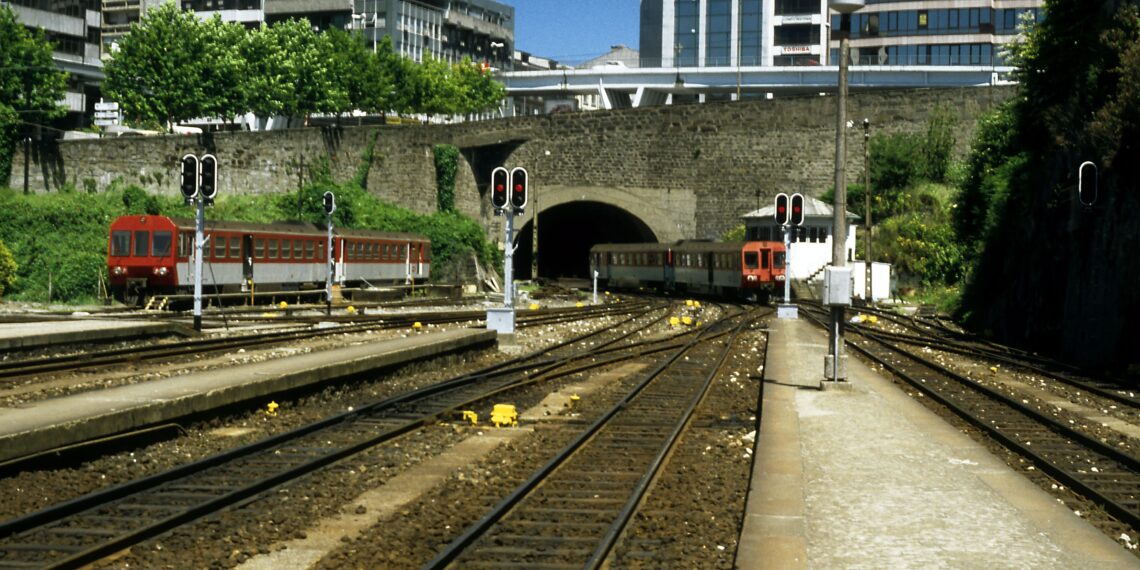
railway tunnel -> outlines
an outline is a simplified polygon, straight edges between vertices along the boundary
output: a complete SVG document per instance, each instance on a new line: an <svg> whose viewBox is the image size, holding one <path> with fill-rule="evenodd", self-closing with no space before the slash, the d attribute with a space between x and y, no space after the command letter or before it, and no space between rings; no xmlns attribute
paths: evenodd
<svg viewBox="0 0 1140 570"><path fill-rule="evenodd" d="M544 278L589 278L588 251L594 245L600 243L653 242L659 239L646 223L631 213L619 207L594 201L574 201L542 209L538 216L538 276ZM533 259L534 224L528 221L518 232L514 261L516 279L529 279Z"/></svg>

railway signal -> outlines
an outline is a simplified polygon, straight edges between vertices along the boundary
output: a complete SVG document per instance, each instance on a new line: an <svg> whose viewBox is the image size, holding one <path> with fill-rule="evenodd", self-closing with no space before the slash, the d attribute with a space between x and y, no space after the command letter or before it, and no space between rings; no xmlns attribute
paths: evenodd
<svg viewBox="0 0 1140 570"><path fill-rule="evenodd" d="M323 195L323 206L326 214L330 215L336 211L335 196L331 191L326 191Z"/></svg>
<svg viewBox="0 0 1140 570"><path fill-rule="evenodd" d="M508 200L508 192L509 174L506 168L498 167L493 170L492 175L491 202L493 207L497 210L501 210L506 208Z"/></svg>
<svg viewBox="0 0 1140 570"><path fill-rule="evenodd" d="M791 204L790 219L790 224L796 226L801 226L804 221L804 199L803 195L799 193L794 193L790 199Z"/></svg>
<svg viewBox="0 0 1140 570"><path fill-rule="evenodd" d="M785 193L778 193L775 198L775 210L774 214L776 223L781 226L787 225L789 220L789 196Z"/></svg>
<svg viewBox="0 0 1140 570"><path fill-rule="evenodd" d="M521 212L527 203L528 193L528 174L525 168L517 167L511 171L511 187L510 202L517 212Z"/></svg>
<svg viewBox="0 0 1140 570"><path fill-rule="evenodd" d="M1078 197L1083 206L1090 207L1095 203L1098 193L1098 182L1097 169L1096 164L1090 161L1086 161L1081 164L1079 168L1078 191Z"/></svg>
<svg viewBox="0 0 1140 570"><path fill-rule="evenodd" d="M199 193L207 204L212 204L217 193L217 160L215 156L211 154L207 154L201 157L199 165L200 174L199 179Z"/></svg>
<svg viewBox="0 0 1140 570"><path fill-rule="evenodd" d="M181 179L180 190L185 199L188 201L195 199L198 195L199 191L199 160L196 155L188 154L181 158Z"/></svg>

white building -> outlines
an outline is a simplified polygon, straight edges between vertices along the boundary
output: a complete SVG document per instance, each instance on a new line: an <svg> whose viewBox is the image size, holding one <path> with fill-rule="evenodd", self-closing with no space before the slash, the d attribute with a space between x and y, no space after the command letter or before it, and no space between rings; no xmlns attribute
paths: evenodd
<svg viewBox="0 0 1140 570"><path fill-rule="evenodd" d="M822 281L824 268L832 262L833 206L815 198L804 196L804 223L792 231L787 257L788 261L787 273L789 280L806 284L811 288ZM783 230L775 221L775 204L742 215L746 228L746 239L764 241L784 241ZM856 245L855 224L861 217L849 211L846 215L849 222L846 237L846 258L853 270L854 285L852 291L856 297L865 298L865 262L855 260ZM890 264L873 262L872 288L875 300L887 299L890 291Z"/></svg>

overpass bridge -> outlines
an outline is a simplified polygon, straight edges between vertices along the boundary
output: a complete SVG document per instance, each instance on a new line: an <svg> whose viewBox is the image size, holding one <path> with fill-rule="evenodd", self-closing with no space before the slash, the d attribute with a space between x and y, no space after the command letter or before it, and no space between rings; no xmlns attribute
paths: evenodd
<svg viewBox="0 0 1140 570"><path fill-rule="evenodd" d="M586 69L501 72L499 76L512 99L520 97L565 98L596 95L601 109L617 109L672 104L681 101L730 100L780 97L835 92L838 81L838 66L768 67L712 67L632 68L619 65L607 65ZM1008 66L905 66L855 65L848 68L849 91L855 92L890 89L952 88L1011 85L1013 68Z"/></svg>

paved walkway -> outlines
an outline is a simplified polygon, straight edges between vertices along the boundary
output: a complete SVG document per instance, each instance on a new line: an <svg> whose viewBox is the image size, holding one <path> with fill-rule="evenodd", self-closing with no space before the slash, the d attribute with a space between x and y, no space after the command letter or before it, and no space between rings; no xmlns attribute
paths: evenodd
<svg viewBox="0 0 1140 570"><path fill-rule="evenodd" d="M819 389L827 341L825 332L802 320L777 320L770 339L761 431L756 448L756 464L738 560L741 569L852 568L1024 568L1029 569L1140 568L1140 560L893 385L853 357L849 359L849 381L845 387Z"/></svg>

